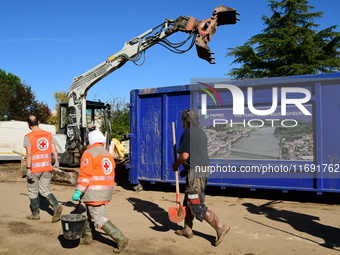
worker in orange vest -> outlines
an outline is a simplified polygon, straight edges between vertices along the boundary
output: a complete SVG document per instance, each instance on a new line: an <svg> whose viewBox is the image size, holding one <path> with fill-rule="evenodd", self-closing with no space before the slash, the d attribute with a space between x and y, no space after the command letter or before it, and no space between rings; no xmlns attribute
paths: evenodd
<svg viewBox="0 0 340 255"><path fill-rule="evenodd" d="M85 223L85 228L84 233L81 239L81 244L91 244L95 227L101 229L111 237L117 244L119 248L114 248L113 252L120 253L125 248L128 243L128 239L122 233L110 220L107 216L105 206L112 198L115 181L115 162L112 155L103 147L106 141L104 135L99 130L95 130L89 133L89 140L90 146L83 154L81 159L80 172L78 177L76 189L72 197L72 201L79 201L80 199L85 203L87 211L88 219Z"/></svg>
<svg viewBox="0 0 340 255"><path fill-rule="evenodd" d="M39 128L39 121L37 117L33 115L28 118L28 125L31 130L24 138L24 146L26 150L26 165L27 169L26 174L28 193L30 200L30 207L32 214L28 215L26 219L33 220L40 220L39 203L39 193L46 198L54 210L54 214L52 220L53 223L59 221L60 219L63 208L50 190L50 185L53 167L59 167L58 153L55 146L52 134ZM52 152L54 156L55 162L54 166L52 166Z"/></svg>

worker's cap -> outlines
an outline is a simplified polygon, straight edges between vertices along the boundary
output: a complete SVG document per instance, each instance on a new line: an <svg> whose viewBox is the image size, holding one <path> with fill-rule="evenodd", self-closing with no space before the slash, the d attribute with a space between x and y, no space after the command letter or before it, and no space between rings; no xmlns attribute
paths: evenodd
<svg viewBox="0 0 340 255"><path fill-rule="evenodd" d="M100 143L104 144L106 143L106 139L102 133L102 132L98 130L95 130L89 133L89 141L90 145L93 145L95 143Z"/></svg>

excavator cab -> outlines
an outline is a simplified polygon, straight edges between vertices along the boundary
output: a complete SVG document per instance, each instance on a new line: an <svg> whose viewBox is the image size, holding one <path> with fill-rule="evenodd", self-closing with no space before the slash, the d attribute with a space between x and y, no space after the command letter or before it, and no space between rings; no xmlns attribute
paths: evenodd
<svg viewBox="0 0 340 255"><path fill-rule="evenodd" d="M111 115L111 107L109 104L105 104L101 102L92 101L86 100L86 127L82 127L74 130L79 130L81 134L76 134L82 142L80 143L70 144L66 139L65 143L65 147L68 147L69 149L64 151L64 156L68 165L79 165L78 159L79 161L80 156L89 144L88 139L88 133L96 129L103 130L106 135L106 149L108 149L110 144L111 138L110 136L111 132L110 122L109 122ZM69 129L67 128L68 122L68 118L73 115L69 114L70 109L67 102L61 102L59 106L59 121L58 134L63 134L69 136L67 133Z"/></svg>
<svg viewBox="0 0 340 255"><path fill-rule="evenodd" d="M106 131L108 131L109 126L108 124L110 116L110 111L111 107L109 104L105 104L101 102L91 101L87 100L86 103L86 120L89 131L93 131L95 128L104 126ZM58 120L59 126L59 133L65 134L67 129L68 117L67 111L68 106L67 102L61 102L59 106L60 107L59 112L60 112L59 117L59 122Z"/></svg>

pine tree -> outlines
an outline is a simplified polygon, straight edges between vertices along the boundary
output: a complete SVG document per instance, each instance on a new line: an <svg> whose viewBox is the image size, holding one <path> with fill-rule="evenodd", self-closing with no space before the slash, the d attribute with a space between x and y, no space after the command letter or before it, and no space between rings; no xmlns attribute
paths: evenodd
<svg viewBox="0 0 340 255"><path fill-rule="evenodd" d="M289 0L275 1L269 0L269 7L272 13L272 17L263 16L262 19L267 27L259 34L252 37L242 46L228 49L227 56L232 56L236 58L231 64L242 64L241 68L233 68L228 75L237 78L251 78L272 77L298 75L339 72L340 70L340 33L333 31L337 26L332 26L321 31L314 30L320 25L314 23L314 18L319 18L323 16L323 12L308 12L315 7L308 5L308 0Z"/></svg>

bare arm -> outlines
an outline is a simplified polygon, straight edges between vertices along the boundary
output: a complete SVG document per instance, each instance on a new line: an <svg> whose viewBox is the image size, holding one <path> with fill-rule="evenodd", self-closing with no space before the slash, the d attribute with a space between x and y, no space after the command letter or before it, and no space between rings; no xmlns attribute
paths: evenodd
<svg viewBox="0 0 340 255"><path fill-rule="evenodd" d="M26 167L31 167L32 159L31 147L29 146L25 147L26 149Z"/></svg>
<svg viewBox="0 0 340 255"><path fill-rule="evenodd" d="M57 151L56 147L54 143L53 142L51 146L53 155L54 155L55 163L59 164L58 152Z"/></svg>
<svg viewBox="0 0 340 255"><path fill-rule="evenodd" d="M176 162L172 164L173 171L177 171L181 164L182 165L189 157L189 153L183 152L184 153L180 153L178 158Z"/></svg>

